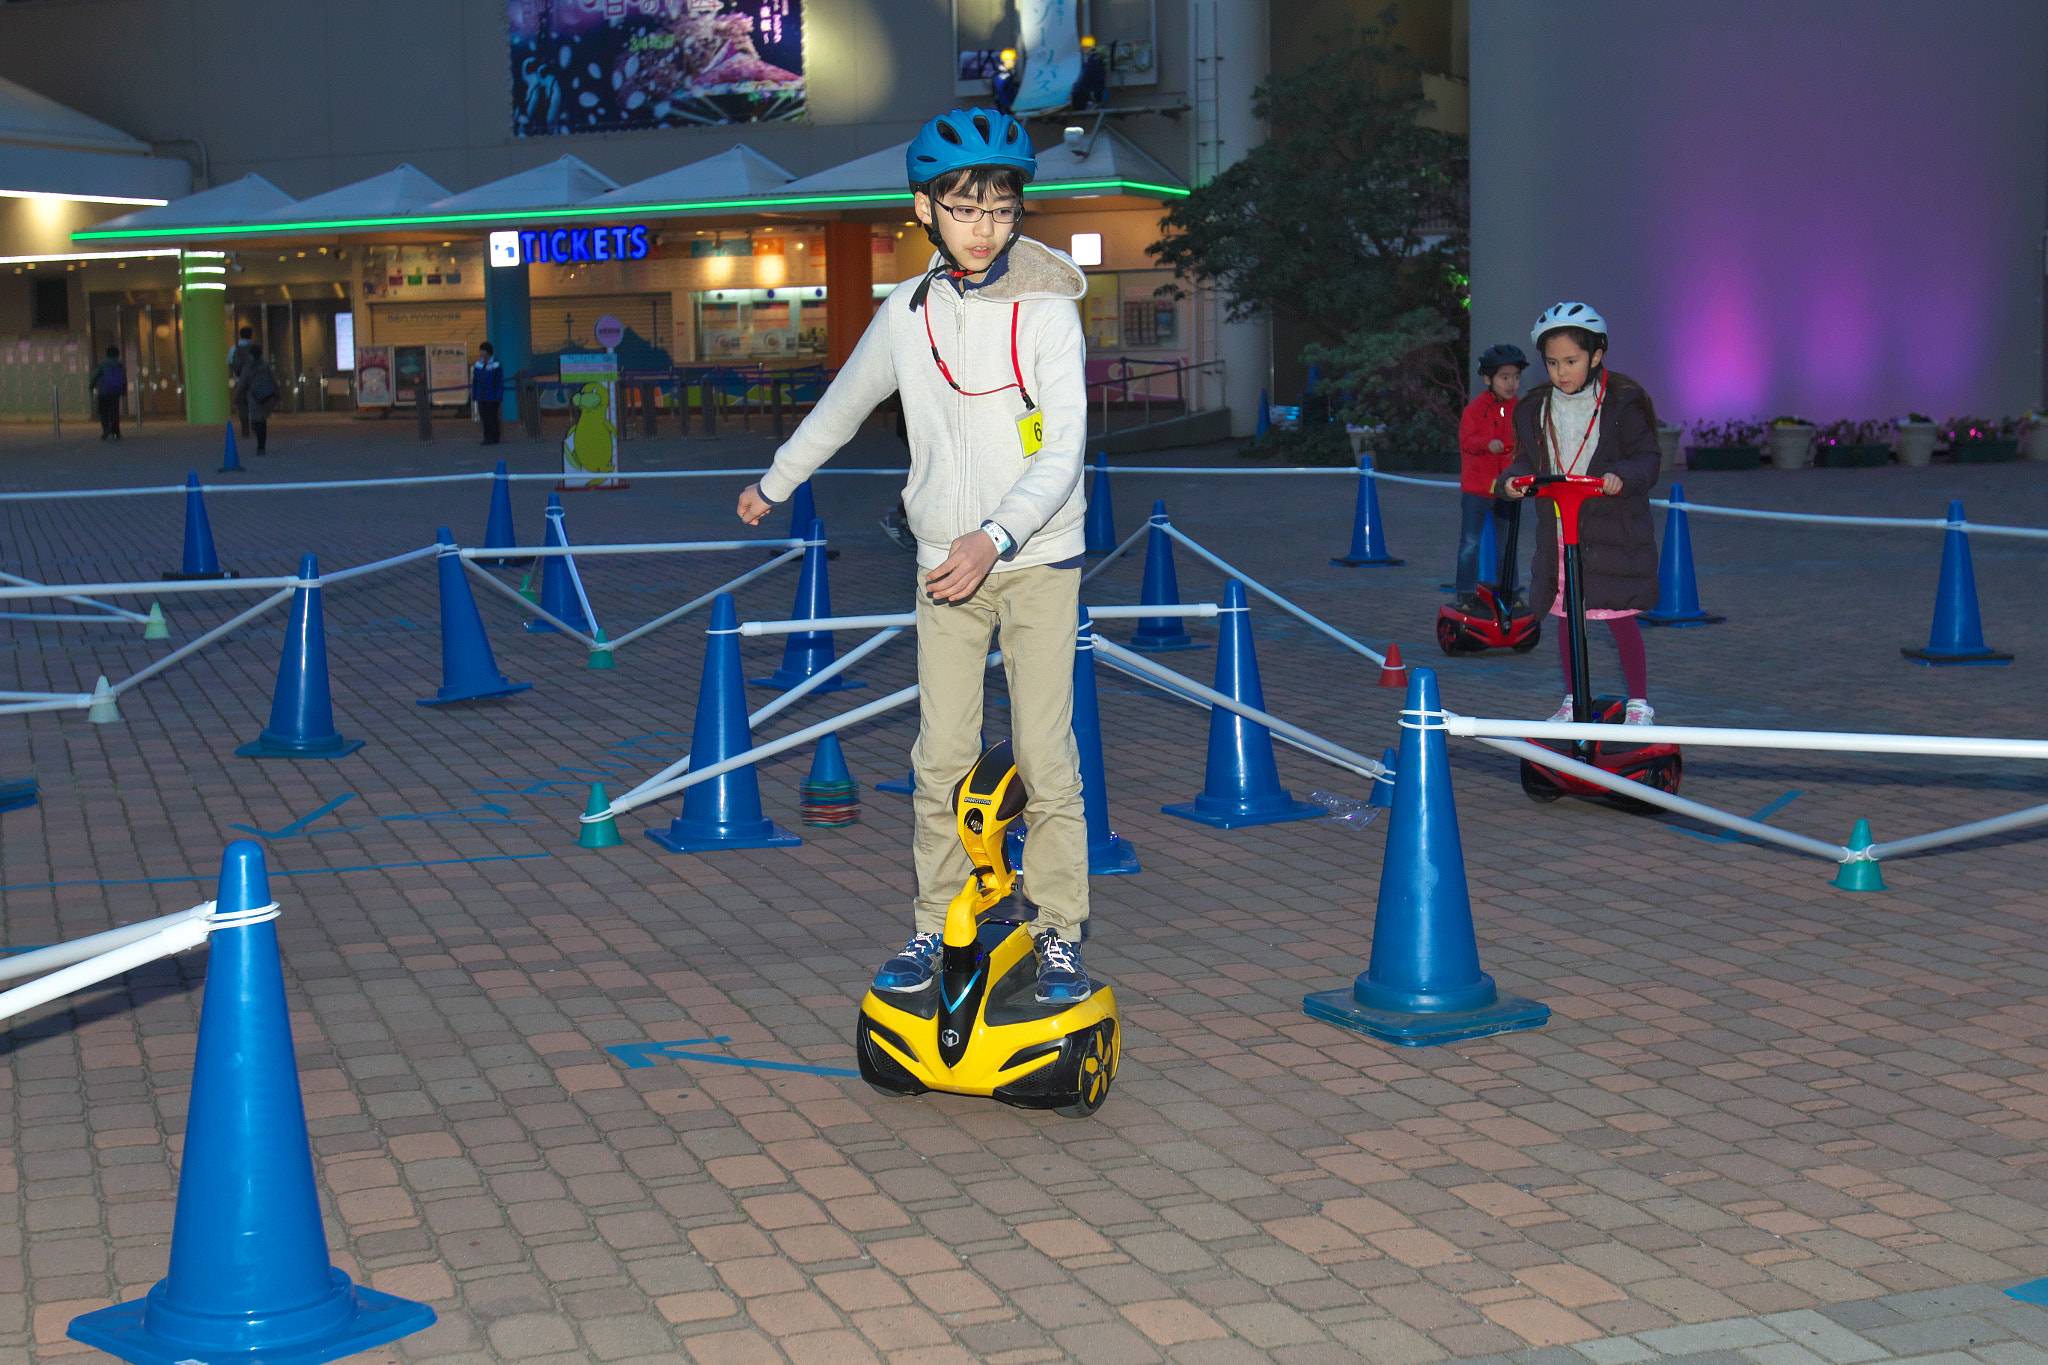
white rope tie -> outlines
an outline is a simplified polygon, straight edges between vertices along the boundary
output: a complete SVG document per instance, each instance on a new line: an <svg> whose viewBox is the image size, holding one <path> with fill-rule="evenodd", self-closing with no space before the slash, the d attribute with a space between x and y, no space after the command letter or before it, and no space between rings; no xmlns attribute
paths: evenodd
<svg viewBox="0 0 2048 1365"><path fill-rule="evenodd" d="M1402 718L1399 723L1402 728L1426 731L1434 730L1448 731L1449 712L1440 709L1436 710L1403 708L1399 714ZM1407 718L1412 716L1420 717L1420 721L1412 722Z"/></svg>
<svg viewBox="0 0 2048 1365"><path fill-rule="evenodd" d="M248 927L273 920L281 916L280 904L274 901L265 905L244 910L223 912L214 908L218 902L208 902L208 912L204 920L211 932L223 929Z"/></svg>

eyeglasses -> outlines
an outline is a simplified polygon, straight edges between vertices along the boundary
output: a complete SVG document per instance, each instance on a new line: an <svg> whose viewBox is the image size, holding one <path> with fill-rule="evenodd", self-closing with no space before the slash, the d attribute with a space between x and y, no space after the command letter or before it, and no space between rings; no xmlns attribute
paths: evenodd
<svg viewBox="0 0 2048 1365"><path fill-rule="evenodd" d="M964 224L974 224L991 215L998 224L1015 225L1025 216L1024 207L1016 205L1007 205L993 209L986 209L975 205L963 204L949 204L934 200L938 207L944 208L957 222Z"/></svg>

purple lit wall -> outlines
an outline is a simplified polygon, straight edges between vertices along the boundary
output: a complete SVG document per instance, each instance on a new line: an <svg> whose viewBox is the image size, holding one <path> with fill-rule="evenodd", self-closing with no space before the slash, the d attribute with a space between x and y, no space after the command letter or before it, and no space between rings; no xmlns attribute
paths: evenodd
<svg viewBox="0 0 2048 1365"><path fill-rule="evenodd" d="M1645 382L1667 421L1796 413L1821 421L1928 413L2016 414L2043 403L2043 234L2048 225L2048 4L1992 0L1542 0L1471 0L1474 350L1506 340L1528 348L1530 323L1558 299L1589 301L1612 325L1614 367Z"/></svg>

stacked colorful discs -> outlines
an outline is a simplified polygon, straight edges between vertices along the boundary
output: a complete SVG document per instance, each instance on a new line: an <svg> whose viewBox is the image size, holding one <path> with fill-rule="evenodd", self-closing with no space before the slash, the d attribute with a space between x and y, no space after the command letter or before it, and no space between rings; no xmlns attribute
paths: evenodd
<svg viewBox="0 0 2048 1365"><path fill-rule="evenodd" d="M850 775L836 734L828 733L820 738L810 773L800 788L800 817L803 824L816 827L845 827L859 821L859 784Z"/></svg>

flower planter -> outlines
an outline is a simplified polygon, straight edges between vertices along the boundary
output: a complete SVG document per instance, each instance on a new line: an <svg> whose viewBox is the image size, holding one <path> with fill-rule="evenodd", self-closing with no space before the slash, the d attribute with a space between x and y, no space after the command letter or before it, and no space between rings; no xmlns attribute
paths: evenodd
<svg viewBox="0 0 2048 1365"><path fill-rule="evenodd" d="M1821 467L1841 468L1858 467L1880 467L1890 463L1892 452L1890 446L1882 444L1835 444L1816 446L1816 464Z"/></svg>
<svg viewBox="0 0 2048 1365"><path fill-rule="evenodd" d="M1930 465L1939 434L1939 428L1933 423L1900 423L1895 448L1900 465L1911 467L1924 467Z"/></svg>
<svg viewBox="0 0 2048 1365"><path fill-rule="evenodd" d="M1683 428L1667 423L1659 422L1657 436L1660 448L1660 473L1666 477L1673 472L1676 465L1683 433Z"/></svg>
<svg viewBox="0 0 2048 1365"><path fill-rule="evenodd" d="M1707 447L1687 447L1687 468L1696 471L1708 470L1712 471L1755 470L1761 467L1762 447L1752 446Z"/></svg>
<svg viewBox="0 0 2048 1365"><path fill-rule="evenodd" d="M1978 440L1957 440L1951 443L1951 454L1955 462L1961 464L1981 464L2011 462L2019 459L2019 442L2015 440Z"/></svg>
<svg viewBox="0 0 2048 1365"><path fill-rule="evenodd" d="M1809 467L1816 428L1807 424L1773 424L1769 429L1770 452L1773 465L1780 469L1801 469Z"/></svg>

